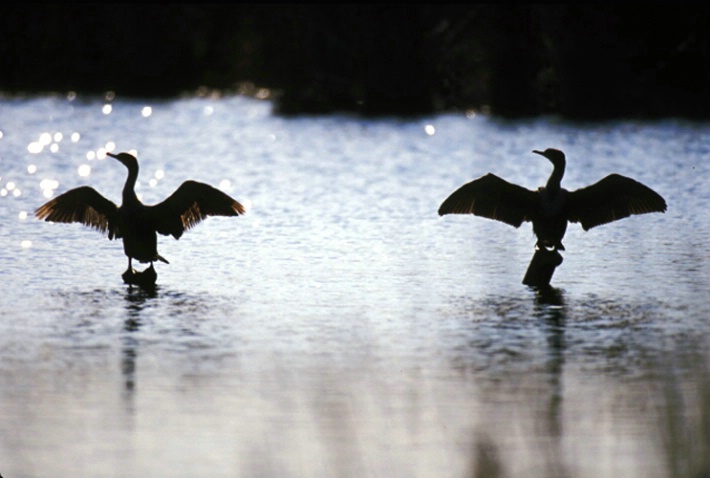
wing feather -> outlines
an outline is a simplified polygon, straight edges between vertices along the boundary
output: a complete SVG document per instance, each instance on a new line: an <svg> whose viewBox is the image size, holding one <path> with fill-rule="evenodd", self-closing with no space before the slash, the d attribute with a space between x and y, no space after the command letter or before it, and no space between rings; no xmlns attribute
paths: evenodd
<svg viewBox="0 0 710 478"><path fill-rule="evenodd" d="M518 228L525 221L531 221L539 206L538 193L508 182L490 173L480 178L462 186L451 194L441 205L438 211L439 215L452 214L471 214L500 221Z"/></svg>
<svg viewBox="0 0 710 478"><path fill-rule="evenodd" d="M668 209L665 200L657 193L643 184L632 179L618 174L611 174L594 184L569 193L568 198L568 219L572 222L579 222L585 230L634 215L655 212L664 212Z"/></svg>
<svg viewBox="0 0 710 478"><path fill-rule="evenodd" d="M172 235L178 240L185 231L193 227L209 216L237 216L245 213L245 209L240 203L221 191L209 185L196 181L188 180L183 183L172 195L159 204L149 207L150 213L156 225L156 231L164 235Z"/></svg>
<svg viewBox="0 0 710 478"><path fill-rule="evenodd" d="M109 238L121 237L116 223L117 205L104 197L94 189L88 186L82 186L68 191L58 196L36 209L35 216L39 219L52 222L67 223L80 223L104 233L108 233Z"/></svg>

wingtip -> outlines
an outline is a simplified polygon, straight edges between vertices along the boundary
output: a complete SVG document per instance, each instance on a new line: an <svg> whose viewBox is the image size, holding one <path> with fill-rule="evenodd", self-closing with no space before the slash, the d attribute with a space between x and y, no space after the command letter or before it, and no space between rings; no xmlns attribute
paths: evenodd
<svg viewBox="0 0 710 478"><path fill-rule="evenodd" d="M439 216L443 216L457 212L455 210L445 203L443 203L439 208L437 212Z"/></svg>
<svg viewBox="0 0 710 478"><path fill-rule="evenodd" d="M240 203L235 201L236 205L233 205L233 211L236 212L236 215L242 215L246 214L246 208Z"/></svg>
<svg viewBox="0 0 710 478"><path fill-rule="evenodd" d="M232 198L232 209L237 216L246 214L252 207L252 202L248 199L241 201L237 201Z"/></svg>
<svg viewBox="0 0 710 478"><path fill-rule="evenodd" d="M48 207L47 209L47 204L45 204L35 209L34 213L34 217L40 220L46 220L46 219L49 214Z"/></svg>

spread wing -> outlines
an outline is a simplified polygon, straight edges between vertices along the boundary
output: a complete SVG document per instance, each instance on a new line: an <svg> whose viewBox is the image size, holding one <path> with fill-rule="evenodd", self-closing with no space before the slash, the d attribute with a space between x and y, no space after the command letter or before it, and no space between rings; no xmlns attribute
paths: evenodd
<svg viewBox="0 0 710 478"><path fill-rule="evenodd" d="M121 237L116 223L117 205L104 197L94 189L88 186L82 186L68 191L58 196L36 209L35 216L39 219L52 222L69 223L75 222L83 224L104 233L108 233L109 239L116 237Z"/></svg>
<svg viewBox="0 0 710 478"><path fill-rule="evenodd" d="M149 208L156 225L156 231L164 235L172 235L178 240L184 232L191 228L209 216L237 216L245 213L245 209L240 203L221 191L209 185L195 181L189 180L183 183L172 195L162 202Z"/></svg>
<svg viewBox="0 0 710 478"><path fill-rule="evenodd" d="M633 179L616 174L611 174L594 184L569 193L568 198L568 219L572 222L580 222L584 230L637 214L656 212L664 212L668 209L665 200L653 190Z"/></svg>
<svg viewBox="0 0 710 478"><path fill-rule="evenodd" d="M464 185L450 195L441 205L439 209L439 215L452 214L471 214L496 220L518 227L525 221L531 221L539 206L538 193L510 183L490 173L482 177Z"/></svg>

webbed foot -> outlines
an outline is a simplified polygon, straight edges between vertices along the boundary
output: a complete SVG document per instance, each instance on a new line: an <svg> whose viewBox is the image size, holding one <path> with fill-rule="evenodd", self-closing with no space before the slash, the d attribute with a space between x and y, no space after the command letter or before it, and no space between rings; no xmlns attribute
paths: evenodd
<svg viewBox="0 0 710 478"><path fill-rule="evenodd" d="M155 286L157 279L157 274L152 263L145 271L139 272L132 268L127 269L122 275L123 282L130 285L136 285L145 288L150 288Z"/></svg>

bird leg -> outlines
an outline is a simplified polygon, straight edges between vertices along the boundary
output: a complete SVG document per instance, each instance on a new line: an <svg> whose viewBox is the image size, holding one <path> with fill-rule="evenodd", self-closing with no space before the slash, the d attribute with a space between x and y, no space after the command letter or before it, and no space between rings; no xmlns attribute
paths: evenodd
<svg viewBox="0 0 710 478"><path fill-rule="evenodd" d="M128 258L128 266L126 270L122 275L122 280L123 278L124 283L131 284L133 284L133 279L135 275L135 272L132 267L132 260L130 256Z"/></svg>
<svg viewBox="0 0 710 478"><path fill-rule="evenodd" d="M135 272L132 267L131 260L129 256L128 263L128 267L121 277L126 284L133 285L134 283Z"/></svg>
<svg viewBox="0 0 710 478"><path fill-rule="evenodd" d="M127 269L124 274L125 275L130 275L135 274L135 271L132 266L132 258L130 257L128 257L128 265Z"/></svg>

